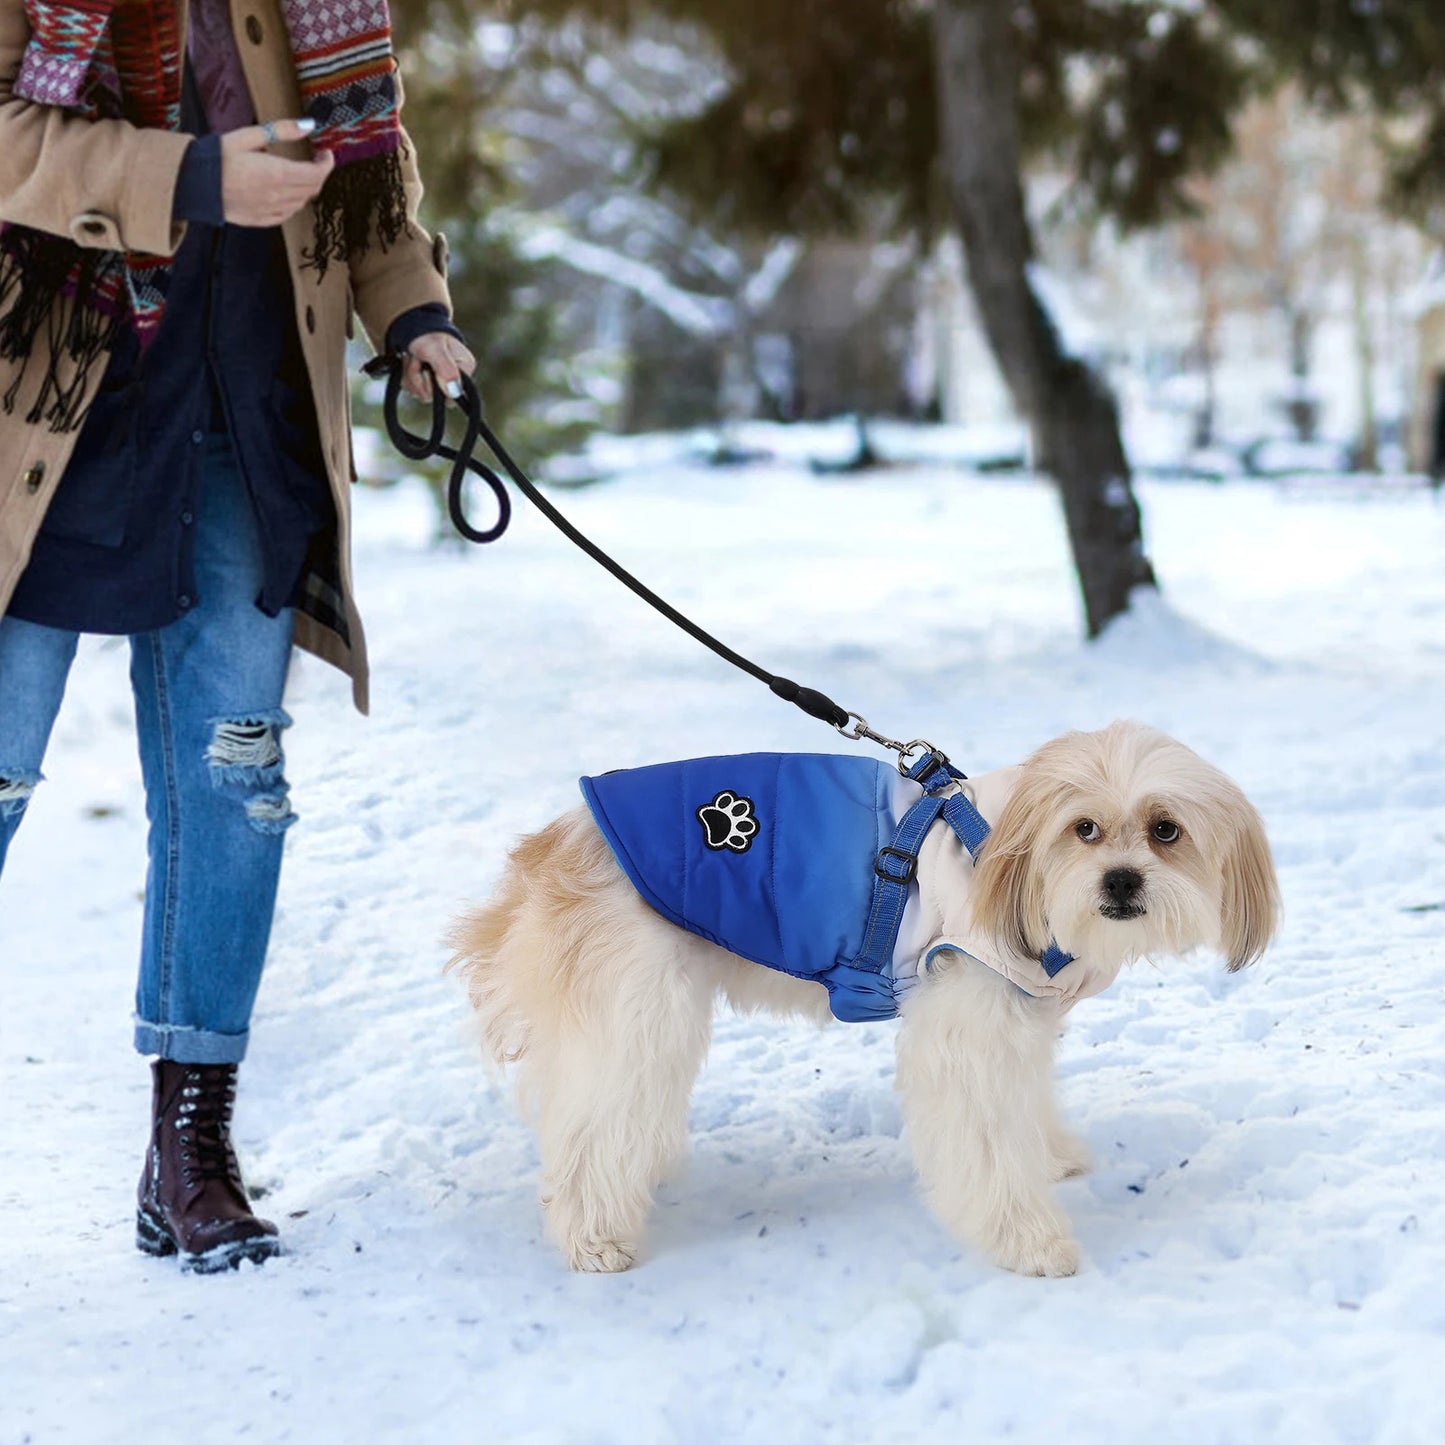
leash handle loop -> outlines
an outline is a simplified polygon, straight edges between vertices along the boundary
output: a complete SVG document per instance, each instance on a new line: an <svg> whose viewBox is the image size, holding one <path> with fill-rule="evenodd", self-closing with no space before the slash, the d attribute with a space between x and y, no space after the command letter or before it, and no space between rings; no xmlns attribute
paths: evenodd
<svg viewBox="0 0 1445 1445"><path fill-rule="evenodd" d="M458 404L467 422L461 446L453 449L445 440L447 425L447 398L429 364L422 364L432 383L430 433L426 436L410 431L399 418L405 359L388 354L375 357L363 367L364 373L374 378L385 376L384 419L389 438L398 451L410 460L424 461L439 457L451 462L446 494L449 516L456 530L469 541L483 546L501 539L511 522L512 500L497 472L475 456L476 444L483 428L480 396L471 378L463 376L463 395ZM491 490L497 506L497 521L486 531L473 526L467 515L463 498L469 470L480 476Z"/></svg>

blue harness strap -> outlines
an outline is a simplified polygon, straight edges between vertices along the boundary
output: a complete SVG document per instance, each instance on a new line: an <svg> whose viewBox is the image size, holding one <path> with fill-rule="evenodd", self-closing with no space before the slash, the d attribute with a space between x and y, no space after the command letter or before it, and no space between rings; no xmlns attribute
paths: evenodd
<svg viewBox="0 0 1445 1445"><path fill-rule="evenodd" d="M990 827L969 798L961 792L946 801L943 808L943 817L968 849L971 855L975 857L990 833Z"/></svg>
<svg viewBox="0 0 1445 1445"><path fill-rule="evenodd" d="M1065 966L1074 961L1074 956L1067 953L1060 949L1056 943L1051 943L1047 949L1040 955L1040 962L1050 979L1054 978Z"/></svg>
<svg viewBox="0 0 1445 1445"><path fill-rule="evenodd" d="M864 1022L891 1019L899 1012L893 977L893 956L918 864L918 851L929 829L943 812L945 800L927 792L907 810L894 833L891 843L879 850L874 860L874 878L868 919L860 952L850 963L836 966L825 977L833 1015L844 1022Z"/></svg>
<svg viewBox="0 0 1445 1445"><path fill-rule="evenodd" d="M961 790L943 803L942 816L975 858L990 833L990 826L967 795ZM921 784L929 796L939 793L952 784L967 781L965 776L939 753L929 753L910 770L908 776Z"/></svg>
<svg viewBox="0 0 1445 1445"><path fill-rule="evenodd" d="M881 849L875 860L872 899L863 946L851 967L867 972L880 973L890 964L908 900L909 888L916 875L919 849L927 833L944 809L943 799L926 794L911 806L900 822L890 845Z"/></svg>
<svg viewBox="0 0 1445 1445"><path fill-rule="evenodd" d="M944 802L943 818L975 857L990 832L989 825L966 794L961 790ZM966 776L938 752L930 752L909 770L907 776L921 784L928 795L940 793L952 784L966 782Z"/></svg>
<svg viewBox="0 0 1445 1445"><path fill-rule="evenodd" d="M990 828L969 799L961 793L945 800L940 793L964 777L939 753L928 753L908 771L908 776L925 788L924 796L914 803L901 819L890 844L879 851L874 864L874 882L868 923L862 948L850 967L868 973L881 973L890 966L908 899L909 889L916 876L919 850L931 826L942 815L974 855L988 834Z"/></svg>

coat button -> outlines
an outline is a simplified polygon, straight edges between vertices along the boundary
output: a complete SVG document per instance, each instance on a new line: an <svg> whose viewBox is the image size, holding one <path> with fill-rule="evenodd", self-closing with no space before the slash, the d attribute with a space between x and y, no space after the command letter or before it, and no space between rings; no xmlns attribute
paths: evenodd
<svg viewBox="0 0 1445 1445"><path fill-rule="evenodd" d="M38 492L43 482L45 474L45 463L37 462L27 469L22 477L28 493L33 494Z"/></svg>
<svg viewBox="0 0 1445 1445"><path fill-rule="evenodd" d="M314 310L312 306L308 305L304 313L306 328L309 334L314 334L316 329L316 319Z"/></svg>
<svg viewBox="0 0 1445 1445"><path fill-rule="evenodd" d="M258 45L262 43L264 36L263 28L257 16L248 15L245 22L245 29L247 37L253 44Z"/></svg>

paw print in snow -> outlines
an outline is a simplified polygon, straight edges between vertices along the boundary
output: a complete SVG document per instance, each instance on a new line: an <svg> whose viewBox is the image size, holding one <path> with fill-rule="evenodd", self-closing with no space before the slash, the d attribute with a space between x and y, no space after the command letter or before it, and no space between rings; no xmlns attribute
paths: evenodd
<svg viewBox="0 0 1445 1445"><path fill-rule="evenodd" d="M749 799L726 790L721 792L709 803L699 807L696 814L704 829L707 846L714 850L728 849L740 853L747 851L760 829L753 811L753 802Z"/></svg>

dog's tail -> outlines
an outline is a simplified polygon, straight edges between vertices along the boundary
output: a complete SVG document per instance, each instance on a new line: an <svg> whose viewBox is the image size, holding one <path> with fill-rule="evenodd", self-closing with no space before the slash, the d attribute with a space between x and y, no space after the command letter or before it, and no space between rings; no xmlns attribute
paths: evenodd
<svg viewBox="0 0 1445 1445"><path fill-rule="evenodd" d="M452 955L446 967L464 977L471 1003L479 1018L486 1051L498 1067L524 1059L539 1024L544 1027L575 988L575 959L586 953L583 932L588 906L620 876L611 854L585 809L577 809L521 840L511 849L501 884L491 900L458 916L443 938Z"/></svg>

